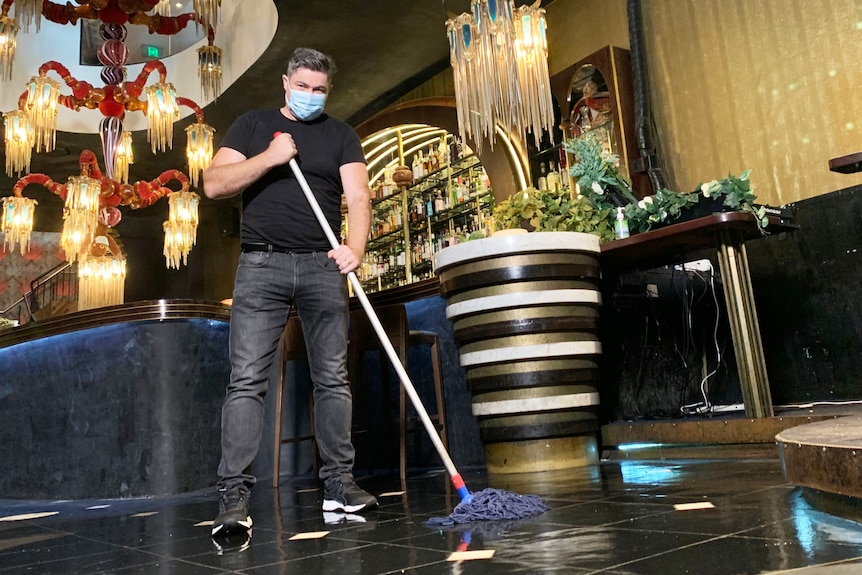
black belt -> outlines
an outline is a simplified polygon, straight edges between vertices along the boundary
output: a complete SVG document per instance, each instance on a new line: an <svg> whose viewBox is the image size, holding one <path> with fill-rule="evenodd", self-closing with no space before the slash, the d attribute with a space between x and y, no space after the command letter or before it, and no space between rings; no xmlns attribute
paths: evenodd
<svg viewBox="0 0 862 575"><path fill-rule="evenodd" d="M245 252L274 252L292 254L306 254L313 253L321 250L299 249L288 249L264 243L241 243L241 250Z"/></svg>

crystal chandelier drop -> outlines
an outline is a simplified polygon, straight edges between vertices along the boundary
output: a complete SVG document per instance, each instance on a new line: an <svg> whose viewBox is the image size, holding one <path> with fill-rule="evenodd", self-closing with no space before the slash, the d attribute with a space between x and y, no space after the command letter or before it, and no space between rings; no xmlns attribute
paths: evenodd
<svg viewBox="0 0 862 575"><path fill-rule="evenodd" d="M462 14L446 22L450 47L450 61L453 69L458 122L462 140L475 142L477 151L481 151L482 139L487 138L493 148L497 125L514 134L525 135L528 130L532 133L538 148L543 131L553 134L554 119L547 60L546 26L544 9L539 7L540 2L515 9L513 0L471 0L471 12Z"/></svg>
<svg viewBox="0 0 862 575"><path fill-rule="evenodd" d="M0 80L7 80L11 79L12 73L12 63L14 59L17 35L19 28L15 21L4 14L0 14Z"/></svg>
<svg viewBox="0 0 862 575"><path fill-rule="evenodd" d="M60 244L66 255L67 260L74 261L78 258L84 246L92 240L98 223L100 184L99 180L85 176L70 176L66 189L66 196L64 212L64 224Z"/></svg>
<svg viewBox="0 0 862 575"><path fill-rule="evenodd" d="M201 80L204 97L208 100L217 100L217 96L221 91L222 69L221 63L222 59L222 49L212 45L207 45L198 49L198 72Z"/></svg>
<svg viewBox="0 0 862 575"><path fill-rule="evenodd" d="M114 161L114 173L115 179L124 184L128 184L129 172L129 166L134 163L134 156L132 146L132 137L130 132L124 131L120 137L119 143L116 149Z"/></svg>
<svg viewBox="0 0 862 575"><path fill-rule="evenodd" d="M100 256L87 255L82 258L78 266L78 311L113 305L118 305L124 303L124 284L126 276L126 263L124 259L118 259L108 254Z"/></svg>
<svg viewBox="0 0 862 575"><path fill-rule="evenodd" d="M35 76L28 82L25 109L28 113L32 130L34 135L34 148L37 153L54 151L56 132L56 123L58 108L58 99L60 86L59 82L44 76Z"/></svg>
<svg viewBox="0 0 862 575"><path fill-rule="evenodd" d="M148 136L151 143L153 153L164 151L172 147L173 133L173 124L180 116L176 93L172 84L160 82L147 87L147 102Z"/></svg>
<svg viewBox="0 0 862 575"><path fill-rule="evenodd" d="M192 192L172 193L169 198L169 219L164 223L165 239L163 252L166 259L166 267L178 269L181 261L185 264L189 253L196 241L196 232L198 224L198 212L199 196Z"/></svg>
<svg viewBox="0 0 862 575"><path fill-rule="evenodd" d="M26 111L16 110L3 115L5 119L6 163L6 175L11 178L15 172L19 174L28 168L31 160L32 150L34 144L31 136L32 132L29 116Z"/></svg>
<svg viewBox="0 0 862 575"><path fill-rule="evenodd" d="M198 187L199 178L204 169L208 166L213 156L213 143L214 129L206 124L191 124L186 128L187 136L187 157L189 161L189 173L193 186Z"/></svg>
<svg viewBox="0 0 862 575"><path fill-rule="evenodd" d="M4 251L11 250L15 244L19 244L21 256L29 250L30 236L33 225L33 217L37 201L22 197L4 197L2 203L2 215L0 221L0 229L4 234Z"/></svg>

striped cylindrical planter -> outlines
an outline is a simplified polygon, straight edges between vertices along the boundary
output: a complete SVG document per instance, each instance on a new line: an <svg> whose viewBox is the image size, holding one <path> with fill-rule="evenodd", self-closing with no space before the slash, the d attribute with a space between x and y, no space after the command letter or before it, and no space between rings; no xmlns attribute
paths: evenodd
<svg viewBox="0 0 862 575"><path fill-rule="evenodd" d="M513 473L578 467L597 463L596 433L597 429L598 383L597 356L602 352L598 336L598 320L601 297L599 290L599 240L595 235L571 232L541 232L481 239L446 248L435 256L435 267L447 305L447 316L453 324L454 335L472 395L472 410L478 421L489 473Z"/></svg>

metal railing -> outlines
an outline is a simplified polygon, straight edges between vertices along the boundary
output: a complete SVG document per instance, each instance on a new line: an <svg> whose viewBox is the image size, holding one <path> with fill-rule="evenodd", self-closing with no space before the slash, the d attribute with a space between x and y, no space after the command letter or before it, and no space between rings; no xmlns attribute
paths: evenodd
<svg viewBox="0 0 862 575"><path fill-rule="evenodd" d="M63 262L30 282L30 290L0 313L2 317L18 321L20 326L36 319L36 315L39 310L53 305L57 302L72 302L78 300L78 281L76 264L68 262Z"/></svg>

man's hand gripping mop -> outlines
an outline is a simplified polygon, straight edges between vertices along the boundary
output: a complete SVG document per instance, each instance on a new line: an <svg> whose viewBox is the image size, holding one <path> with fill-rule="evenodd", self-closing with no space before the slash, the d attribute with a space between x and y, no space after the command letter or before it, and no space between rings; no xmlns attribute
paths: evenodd
<svg viewBox="0 0 862 575"><path fill-rule="evenodd" d="M440 457L461 500L449 517L431 519L425 524L430 526L447 525L485 520L512 520L533 516L545 511L549 508L536 495L521 495L508 491L489 488L473 493L468 490L461 476L455 467L416 391L369 301L355 273L351 271L348 276L353 288L406 392L415 408L426 431ZM295 158L290 160L289 164L330 244L334 250L339 244L326 219Z"/></svg>

